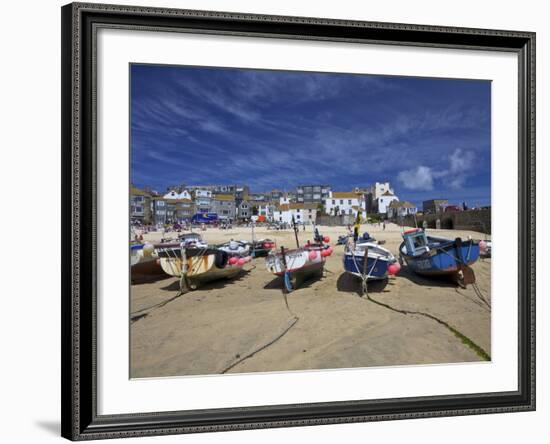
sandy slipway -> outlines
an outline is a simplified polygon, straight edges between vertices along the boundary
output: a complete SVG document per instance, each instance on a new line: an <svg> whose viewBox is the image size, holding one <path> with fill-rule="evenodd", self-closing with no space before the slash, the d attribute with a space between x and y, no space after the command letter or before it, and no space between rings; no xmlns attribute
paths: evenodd
<svg viewBox="0 0 550 444"><path fill-rule="evenodd" d="M177 298L178 280L168 277L152 282L131 286L130 354L131 376L135 378L186 375L340 368L483 361L491 358L491 310L471 288L463 289L446 280L427 279L408 273L405 266L398 276L387 281L370 283L367 299L359 296L360 282L342 271L343 246L335 246L335 254L328 258L323 279L310 281L286 297L282 292L282 280L267 272L263 258L252 260L238 278L209 284ZM364 226L377 239L386 240L386 245L395 255L401 240L401 228L390 224L384 232L379 226ZM238 228L230 232L213 229L200 233L211 243L250 238L250 229ZM490 273L491 259L479 261L473 266L482 295L490 302ZM294 246L293 231L272 231L257 229L256 236L274 238L279 245ZM451 238L459 236L483 239L483 234L465 231L431 230L431 233ZM331 236L331 244L346 230L341 227L320 227L323 234ZM300 233L300 239L305 242L312 234L310 229ZM150 233L147 238L158 241L161 233Z"/></svg>

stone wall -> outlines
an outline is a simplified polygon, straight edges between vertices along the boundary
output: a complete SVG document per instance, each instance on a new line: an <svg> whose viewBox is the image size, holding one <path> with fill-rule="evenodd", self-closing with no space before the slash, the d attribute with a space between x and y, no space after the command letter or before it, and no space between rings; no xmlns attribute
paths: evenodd
<svg viewBox="0 0 550 444"><path fill-rule="evenodd" d="M438 229L449 229L470 230L491 234L491 209L485 209L483 210L470 210L466 211L432 214L416 216L416 222L419 227L423 227L425 221L427 228ZM404 218L404 225L415 227L415 221L413 216L408 216Z"/></svg>
<svg viewBox="0 0 550 444"><path fill-rule="evenodd" d="M355 222L355 216L351 215L341 215L337 216L319 215L318 213L316 220L316 225L333 226L342 226L353 225Z"/></svg>

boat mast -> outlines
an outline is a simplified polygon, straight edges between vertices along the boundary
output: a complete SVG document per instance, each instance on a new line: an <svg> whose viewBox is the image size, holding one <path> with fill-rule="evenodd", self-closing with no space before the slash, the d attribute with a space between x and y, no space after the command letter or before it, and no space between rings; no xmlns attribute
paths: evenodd
<svg viewBox="0 0 550 444"><path fill-rule="evenodd" d="M255 237L254 232L255 222L254 217L253 215L251 219L252 237L252 257L255 257Z"/></svg>
<svg viewBox="0 0 550 444"><path fill-rule="evenodd" d="M296 224L295 218L293 214L292 218L292 222L295 235L296 242L297 248L300 248L298 236L298 230Z"/></svg>

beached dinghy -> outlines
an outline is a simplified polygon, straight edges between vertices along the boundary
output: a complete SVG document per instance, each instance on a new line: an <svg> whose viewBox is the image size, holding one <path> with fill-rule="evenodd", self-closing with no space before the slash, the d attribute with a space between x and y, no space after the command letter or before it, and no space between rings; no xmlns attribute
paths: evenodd
<svg viewBox="0 0 550 444"><path fill-rule="evenodd" d="M147 242L145 243L131 243L130 248L131 279L133 283L138 283L141 281L145 281L149 280L153 277L158 276L163 274L163 271L158 262L158 258L153 244Z"/></svg>
<svg viewBox="0 0 550 444"><path fill-rule="evenodd" d="M315 231L315 236L313 244L309 242L301 248L298 244L297 231L295 223L294 225L297 244L298 248L289 250L282 247L280 251L276 253L272 252L266 257L266 269L275 275L284 277L284 281L285 289L290 292L299 286L300 283L307 279L316 275L322 275L325 263L327 257L331 255L333 250L328 243L330 238L321 236L316 228Z"/></svg>
<svg viewBox="0 0 550 444"><path fill-rule="evenodd" d="M388 250L382 247L367 235L355 242L351 241L346 244L343 261L345 271L355 276L368 280L386 279L389 274L396 274L399 270L399 266L393 254Z"/></svg>
<svg viewBox="0 0 550 444"><path fill-rule="evenodd" d="M179 248L172 246L157 247L157 253L160 260L160 264L164 272L172 276L180 278L180 285L182 293L189 289L194 290L200 284L224 278L228 279L234 277L240 273L245 263L249 262L250 257L241 258L231 257L224 251L217 248L197 248L195 247L187 248L182 244Z"/></svg>
<svg viewBox="0 0 550 444"><path fill-rule="evenodd" d="M405 262L408 267L417 274L428 276L455 276L465 285L475 282L475 274L469 266L479 259L480 249L478 240L456 238L455 240L428 236L422 228L408 230L403 233L403 242L399 247L400 262Z"/></svg>
<svg viewBox="0 0 550 444"><path fill-rule="evenodd" d="M130 262L131 266L155 260L156 258L155 250L153 245L149 243L131 243L130 248Z"/></svg>
<svg viewBox="0 0 550 444"><path fill-rule="evenodd" d="M250 253L250 246L247 242L241 241L236 241L232 239L232 240L222 245L218 246L219 249L227 253L231 257L247 257Z"/></svg>

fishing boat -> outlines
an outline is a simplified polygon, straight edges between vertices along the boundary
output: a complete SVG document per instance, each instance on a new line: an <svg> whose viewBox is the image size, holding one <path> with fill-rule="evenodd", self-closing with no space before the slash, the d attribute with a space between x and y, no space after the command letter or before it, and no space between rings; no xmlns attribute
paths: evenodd
<svg viewBox="0 0 550 444"><path fill-rule="evenodd" d="M163 271L158 262L158 257L154 245L148 242L143 243L139 242L132 242L130 245L130 253L131 279L132 283L138 283L142 281L150 280L152 277L162 275Z"/></svg>
<svg viewBox="0 0 550 444"><path fill-rule="evenodd" d="M217 248L188 248L182 247L178 249L173 247L157 249L162 269L169 275L180 278L180 285L183 293L187 288L193 290L200 284L225 278L228 279L234 277L240 273L245 263L249 262L249 257L243 258L230 257L227 253Z"/></svg>
<svg viewBox="0 0 550 444"><path fill-rule="evenodd" d="M343 264L345 271L366 281L371 280L378 280L387 278L389 274L396 274L400 268L394 255L388 250L382 247L366 233L366 235L354 242L350 240L346 245L344 252Z"/></svg>
<svg viewBox="0 0 550 444"><path fill-rule="evenodd" d="M137 265L137 264L150 261L156 258L155 250L153 245L149 243L130 243L130 262L131 266Z"/></svg>
<svg viewBox="0 0 550 444"><path fill-rule="evenodd" d="M491 258L492 256L492 241L490 240L483 240L485 241L480 241L479 246L480 244L480 256L483 258Z"/></svg>
<svg viewBox="0 0 550 444"><path fill-rule="evenodd" d="M245 263L251 260L250 256L242 257L232 256L220 248L210 247L206 244L198 233L188 233L180 236L177 242L157 244L155 248L163 271L168 275L180 278L180 290L183 294L188 289L194 290L200 284L224 278L228 279L234 277L240 273Z"/></svg>
<svg viewBox="0 0 550 444"><path fill-rule="evenodd" d="M469 266L476 262L480 254L480 248L478 240L456 238L455 240L430 236L427 236L425 230L420 227L403 232L403 243L399 246L400 262L405 264L418 274L428 276L455 276L466 285L475 282L475 275Z"/></svg>
<svg viewBox="0 0 550 444"><path fill-rule="evenodd" d="M297 248L293 249L286 249L282 246L280 252L270 252L266 258L266 267L268 271L277 276L283 276L285 289L290 292L297 288L303 281L309 278L322 275L326 259L333 251L332 247L328 244L330 238L321 236L316 228L315 233L314 242L308 242L305 246L299 247L296 225L294 222Z"/></svg>

